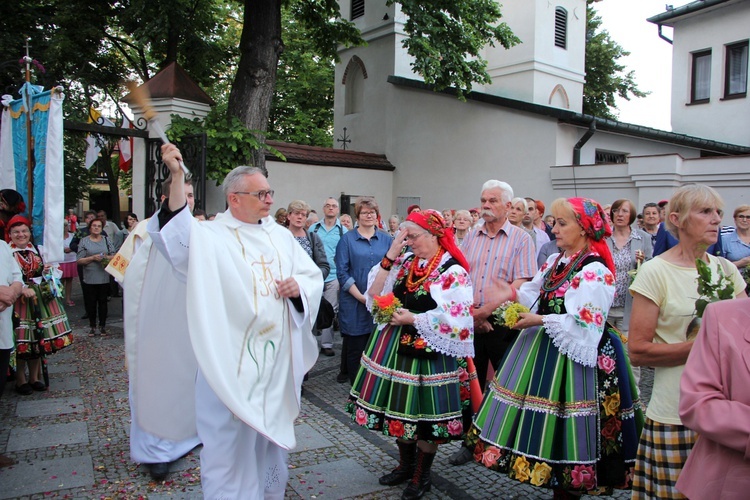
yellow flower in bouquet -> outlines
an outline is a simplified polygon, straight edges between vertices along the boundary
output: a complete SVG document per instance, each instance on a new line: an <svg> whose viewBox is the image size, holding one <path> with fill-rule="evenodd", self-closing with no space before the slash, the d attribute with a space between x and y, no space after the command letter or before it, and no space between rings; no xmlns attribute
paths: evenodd
<svg viewBox="0 0 750 500"><path fill-rule="evenodd" d="M499 326L504 326L509 328L513 328L520 318L520 313L530 312L529 308L517 302L510 301L506 301L499 306L492 314L495 319L495 323Z"/></svg>
<svg viewBox="0 0 750 500"><path fill-rule="evenodd" d="M389 324L394 313L403 304L395 297L393 293L388 293L390 294L379 296L373 296L372 314L376 323L381 324Z"/></svg>

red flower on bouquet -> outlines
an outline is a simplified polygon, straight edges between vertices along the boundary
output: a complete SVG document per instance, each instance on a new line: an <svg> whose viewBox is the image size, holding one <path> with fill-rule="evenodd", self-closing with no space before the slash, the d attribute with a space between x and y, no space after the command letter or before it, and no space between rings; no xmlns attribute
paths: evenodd
<svg viewBox="0 0 750 500"><path fill-rule="evenodd" d="M390 293L386 295L373 296L373 300L372 311L373 317L378 324L389 324L394 313L402 304L394 295L393 293Z"/></svg>

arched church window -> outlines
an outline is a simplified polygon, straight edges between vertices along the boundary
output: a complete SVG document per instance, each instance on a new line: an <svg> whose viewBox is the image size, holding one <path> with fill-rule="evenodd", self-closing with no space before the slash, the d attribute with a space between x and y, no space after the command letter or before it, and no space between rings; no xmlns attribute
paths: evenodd
<svg viewBox="0 0 750 500"><path fill-rule="evenodd" d="M367 72L363 62L357 55L351 57L343 76L342 83L345 87L345 114L351 114L361 112L363 108L364 98L364 81L367 77Z"/></svg>
<svg viewBox="0 0 750 500"><path fill-rule="evenodd" d="M555 7L555 25L554 42L556 47L566 49L567 45L567 20L568 12L562 7Z"/></svg>

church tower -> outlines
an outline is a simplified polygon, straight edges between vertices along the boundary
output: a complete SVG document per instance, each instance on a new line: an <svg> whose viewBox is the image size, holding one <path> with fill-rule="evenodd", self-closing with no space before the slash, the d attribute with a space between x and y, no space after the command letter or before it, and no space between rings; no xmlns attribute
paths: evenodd
<svg viewBox="0 0 750 500"><path fill-rule="evenodd" d="M493 83L487 86L475 85L473 89L479 92L580 112L582 108L582 97L584 78L586 19L586 0L504 0L501 7L503 19L523 42L507 51L501 46L485 48L484 54ZM348 144L348 148L376 153L386 153L386 133L389 93L388 76L422 80L411 69L411 58L401 44L406 37L403 28L405 18L398 3L388 6L384 0L339 0L342 17L351 20L361 32L367 46L341 49L335 75L334 124L334 147Z"/></svg>
<svg viewBox="0 0 750 500"><path fill-rule="evenodd" d="M486 47L484 58L488 61L488 71L493 81L484 91L491 94L578 112L582 110L585 73L586 0L507 0L502 3L503 19L522 42L508 51L501 47Z"/></svg>

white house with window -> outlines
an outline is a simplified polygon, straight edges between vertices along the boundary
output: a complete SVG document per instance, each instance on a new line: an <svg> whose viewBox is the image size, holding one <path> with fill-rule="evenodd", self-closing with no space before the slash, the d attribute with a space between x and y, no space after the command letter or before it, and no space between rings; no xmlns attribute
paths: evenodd
<svg viewBox="0 0 750 500"><path fill-rule="evenodd" d="M674 28L671 113L673 130L692 135L743 145L750 145L750 100L747 95L748 85L748 40L750 36L750 2L739 0L705 0L693 2L651 17L649 21L659 26L668 26Z"/></svg>

